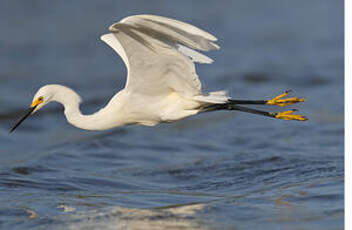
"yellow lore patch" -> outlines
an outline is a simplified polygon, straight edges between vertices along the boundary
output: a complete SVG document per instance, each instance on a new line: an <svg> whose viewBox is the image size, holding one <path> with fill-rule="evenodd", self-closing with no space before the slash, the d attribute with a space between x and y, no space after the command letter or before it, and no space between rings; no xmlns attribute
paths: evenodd
<svg viewBox="0 0 352 230"><path fill-rule="evenodd" d="M40 104L44 101L43 98L44 97L40 97L36 99L31 105L31 107L34 107Z"/></svg>

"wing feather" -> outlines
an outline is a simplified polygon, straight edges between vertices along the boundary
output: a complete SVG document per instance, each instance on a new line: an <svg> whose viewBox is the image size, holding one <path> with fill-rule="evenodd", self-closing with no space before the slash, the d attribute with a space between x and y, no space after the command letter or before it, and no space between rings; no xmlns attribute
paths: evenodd
<svg viewBox="0 0 352 230"><path fill-rule="evenodd" d="M113 32L119 31L119 25L124 24L134 26L142 31L147 34L155 38L159 39L158 36L162 36L160 38L164 38L169 41L179 43L191 48L204 51L212 50L221 48L213 42L218 40L217 38L209 33L202 30L194 26L187 23L164 17L152 15L136 15L134 16L130 16L121 20L121 21L110 26L109 29L112 33Z"/></svg>
<svg viewBox="0 0 352 230"><path fill-rule="evenodd" d="M149 94L156 93L166 93L172 91L176 91L186 95L201 95L201 84L195 70L194 62L205 63L212 63L212 59L194 50L200 50L205 51L219 49L219 45L215 44L216 38L212 35L192 25L172 19L151 15L137 15L128 17L113 25L109 28L112 33L104 35L100 38L110 46L121 56L127 67L128 75L126 85L127 89Z"/></svg>

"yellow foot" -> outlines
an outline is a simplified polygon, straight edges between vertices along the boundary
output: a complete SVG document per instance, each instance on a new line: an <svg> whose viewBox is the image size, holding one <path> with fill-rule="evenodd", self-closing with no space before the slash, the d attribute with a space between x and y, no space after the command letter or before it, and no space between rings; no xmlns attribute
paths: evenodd
<svg viewBox="0 0 352 230"><path fill-rule="evenodd" d="M275 113L275 118L286 120L293 120L306 121L307 119L307 118L301 115L295 114L293 114L293 113L298 110L291 110L287 111Z"/></svg>
<svg viewBox="0 0 352 230"><path fill-rule="evenodd" d="M288 95L290 91L285 91L284 93L272 99L267 101L266 104L270 105L285 106L300 102L304 102L306 100L303 98L297 98L295 97L283 99L282 98Z"/></svg>

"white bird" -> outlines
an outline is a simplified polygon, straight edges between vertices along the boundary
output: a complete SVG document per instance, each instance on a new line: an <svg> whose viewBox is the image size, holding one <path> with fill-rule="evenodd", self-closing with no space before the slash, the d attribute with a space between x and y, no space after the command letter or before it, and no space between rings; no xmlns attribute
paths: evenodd
<svg viewBox="0 0 352 230"><path fill-rule="evenodd" d="M194 50L206 51L219 49L216 37L192 25L165 17L150 15L137 15L127 17L109 27L110 33L104 35L100 38L120 55L126 65L128 74L125 87L110 100L107 105L92 115L83 115L79 108L81 97L73 90L65 86L53 84L41 87L34 96L30 109L25 116L16 123L11 132L26 118L40 109L47 104L53 101L61 103L64 107L64 112L69 123L79 128L89 130L105 130L120 126L132 124L139 124L149 126L153 126L159 123L176 121L192 115L207 111L222 110L237 110L287 120L307 120L304 116L293 114L294 110L276 113L257 110L239 106L237 104L264 104L284 106L304 101L304 98L289 98L283 99L289 92L283 94L270 100L233 100L223 91L203 93L201 87L201 83L196 72L194 62L210 64L214 60Z"/></svg>

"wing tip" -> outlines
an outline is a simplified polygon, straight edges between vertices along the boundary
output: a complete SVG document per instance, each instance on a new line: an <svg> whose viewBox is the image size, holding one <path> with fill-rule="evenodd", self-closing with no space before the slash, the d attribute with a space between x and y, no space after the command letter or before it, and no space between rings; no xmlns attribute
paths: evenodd
<svg viewBox="0 0 352 230"><path fill-rule="evenodd" d="M118 29L115 27L121 22L116 22L118 23L115 23L109 26L108 30L111 32L118 32Z"/></svg>
<svg viewBox="0 0 352 230"><path fill-rule="evenodd" d="M214 42L218 40L215 36L208 32L198 27L186 22L164 16L155 15L149 14L140 14L136 15L131 15L124 18L119 21L119 22L115 23L109 27L110 32L114 32L119 31L115 28L114 28L116 24L121 23L129 23L128 21L134 18L143 19L155 20L161 22L168 22L174 24L178 24L178 26L186 26L187 28L186 30L190 33L197 35L199 35L210 41Z"/></svg>
<svg viewBox="0 0 352 230"><path fill-rule="evenodd" d="M106 33L108 34L104 34L100 36L100 40L101 40L106 43L108 43L108 42L112 35L111 33Z"/></svg>
<svg viewBox="0 0 352 230"><path fill-rule="evenodd" d="M125 64L127 68L128 70L129 68L129 61L127 57L125 49L123 47L117 38L113 33L109 33L100 36L100 39L108 45L116 52L120 55Z"/></svg>

